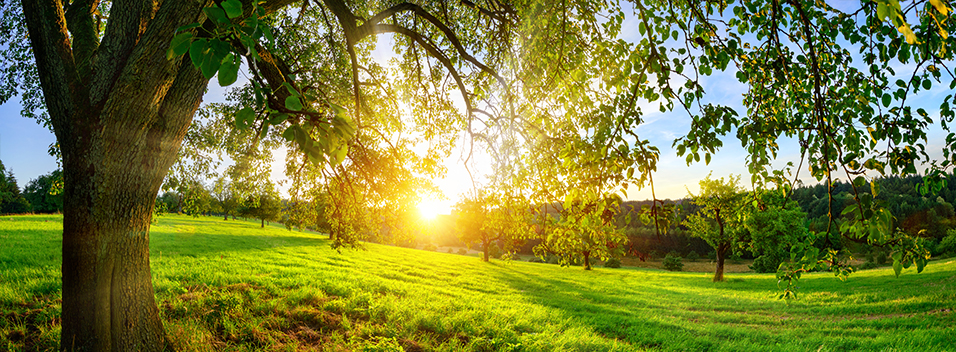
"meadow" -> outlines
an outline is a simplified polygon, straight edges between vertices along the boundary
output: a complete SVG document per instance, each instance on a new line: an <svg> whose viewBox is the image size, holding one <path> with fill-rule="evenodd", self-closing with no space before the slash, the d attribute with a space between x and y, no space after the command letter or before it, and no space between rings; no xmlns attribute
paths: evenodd
<svg viewBox="0 0 956 352"><path fill-rule="evenodd" d="M800 299L789 302L774 298L780 293L773 274L729 273L727 282L711 283L712 273L671 272L642 268L595 268L591 273L576 267L514 261L480 262L476 257L370 244L363 250L332 250L324 234L287 230L275 224L260 230L258 222L165 215L151 229L151 259L156 297L171 343L180 351L291 351L314 350L347 351L652 351L956 351L956 259L934 260L922 274L908 268L898 279L889 268L859 271L844 282L827 273L806 274L799 284ZM59 283L61 216L0 216L0 351L58 350L60 289Z"/></svg>

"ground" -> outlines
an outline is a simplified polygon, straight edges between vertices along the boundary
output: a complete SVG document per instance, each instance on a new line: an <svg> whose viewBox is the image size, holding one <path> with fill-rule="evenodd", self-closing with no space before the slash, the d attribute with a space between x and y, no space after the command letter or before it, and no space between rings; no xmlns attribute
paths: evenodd
<svg viewBox="0 0 956 352"><path fill-rule="evenodd" d="M956 259L936 260L920 275L911 267L898 278L887 268L857 272L844 282L825 272L805 275L799 285L799 299L788 302L777 298L780 292L773 274L728 273L727 282L713 283L709 272L672 272L643 268L608 269L598 266L592 271L521 261L479 261L476 257L370 244L363 250L332 250L325 235L287 230L276 225L258 228L258 222L162 215L151 231L151 258L156 297L169 337L180 351L313 350L348 351L654 351L840 351L855 350L946 351L956 345ZM60 216L4 216L0 218L0 350L58 350Z"/></svg>

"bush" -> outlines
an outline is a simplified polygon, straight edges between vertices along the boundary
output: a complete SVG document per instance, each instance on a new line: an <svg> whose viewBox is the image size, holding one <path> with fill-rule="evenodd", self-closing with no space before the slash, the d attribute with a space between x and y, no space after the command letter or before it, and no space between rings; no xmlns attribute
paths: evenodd
<svg viewBox="0 0 956 352"><path fill-rule="evenodd" d="M776 272L779 266L783 261L783 257L778 255L770 254L769 253L760 256L755 259L752 265L748 267L755 272L760 273L772 273Z"/></svg>
<svg viewBox="0 0 956 352"><path fill-rule="evenodd" d="M513 252L509 252L500 256L500 259L505 260L511 261L512 260L518 260L521 258L517 255L518 254Z"/></svg>
<svg viewBox="0 0 956 352"><path fill-rule="evenodd" d="M619 268L621 267L621 263L620 259L616 258L611 258L604 262L604 267L611 268Z"/></svg>
<svg viewBox="0 0 956 352"><path fill-rule="evenodd" d="M435 251L437 250L437 246L431 243L428 243L423 246L423 250L428 251Z"/></svg>
<svg viewBox="0 0 956 352"><path fill-rule="evenodd" d="M453 253L453 249L450 247L448 248L447 249L447 253L451 254Z"/></svg>
<svg viewBox="0 0 956 352"><path fill-rule="evenodd" d="M947 231L947 235L940 241L936 248L937 252L941 254L947 254L949 255L956 254L956 229L951 229Z"/></svg>
<svg viewBox="0 0 956 352"><path fill-rule="evenodd" d="M500 247L496 244L491 244L489 250L488 249L489 257L492 258L500 259L503 253Z"/></svg>
<svg viewBox="0 0 956 352"><path fill-rule="evenodd" d="M648 254L651 259L659 257L659 252L656 250L651 250Z"/></svg>
<svg viewBox="0 0 956 352"><path fill-rule="evenodd" d="M700 259L700 258L699 254L695 251L691 251L687 254L686 258L691 261L694 262L695 262Z"/></svg>
<svg viewBox="0 0 956 352"><path fill-rule="evenodd" d="M670 271L682 271L683 265L681 260L682 258L678 256L673 256L669 254L664 257L663 263L663 269Z"/></svg>
<svg viewBox="0 0 956 352"><path fill-rule="evenodd" d="M878 266L877 264L871 261L868 261L864 263L857 267L857 269L864 270L877 268Z"/></svg>
<svg viewBox="0 0 956 352"><path fill-rule="evenodd" d="M540 258L536 257L533 257L528 260L528 261L534 263L546 263L546 261Z"/></svg>
<svg viewBox="0 0 956 352"><path fill-rule="evenodd" d="M666 254L673 257L679 257L681 256L680 253L675 250L673 250L669 252Z"/></svg>
<svg viewBox="0 0 956 352"><path fill-rule="evenodd" d="M457 254L462 255L466 255L468 254L467 250L463 248L459 248L457 252Z"/></svg>
<svg viewBox="0 0 956 352"><path fill-rule="evenodd" d="M547 257L546 262L549 264L558 264L560 263L560 259L556 256L552 254L549 254Z"/></svg>

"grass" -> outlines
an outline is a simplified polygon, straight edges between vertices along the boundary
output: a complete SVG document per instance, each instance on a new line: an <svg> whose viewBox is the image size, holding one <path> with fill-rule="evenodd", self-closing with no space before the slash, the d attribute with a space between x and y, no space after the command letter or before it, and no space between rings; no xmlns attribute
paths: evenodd
<svg viewBox="0 0 956 352"><path fill-rule="evenodd" d="M724 283L710 283L711 273L682 273L640 268L605 269L597 266L592 272L546 264L494 261L484 264L474 257L369 244L366 251L332 250L324 235L289 231L274 225L260 230L257 222L163 215L151 230L151 256L156 297L169 337L180 351L308 350L413 351L630 351L634 350L697 351L840 351L855 350L937 351L956 350L956 260L935 261L920 275L910 268L898 279L889 268L858 272L843 283L826 272L806 275L800 284L801 299L789 303L773 298L779 293L773 274L730 273ZM0 350L52 350L58 348L60 291L59 281L61 217L55 216L0 216Z"/></svg>

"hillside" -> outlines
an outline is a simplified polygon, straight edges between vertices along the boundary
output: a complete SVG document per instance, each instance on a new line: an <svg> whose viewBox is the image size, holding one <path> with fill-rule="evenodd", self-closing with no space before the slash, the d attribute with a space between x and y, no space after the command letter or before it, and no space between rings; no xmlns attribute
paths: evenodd
<svg viewBox="0 0 956 352"><path fill-rule="evenodd" d="M258 350L473 351L633 350L786 351L906 350L939 351L956 347L956 260L933 261L921 275L908 268L899 279L888 269L861 271L844 283L827 273L809 274L800 283L800 299L789 303L773 298L779 293L773 274L728 274L728 282L712 284L710 273L678 273L636 268L615 269L597 268L592 272L546 264L496 261L484 264L474 257L369 244L365 250L332 250L323 235L290 231L273 225L260 230L259 223L172 215L160 217L151 232L151 255L156 296L171 341L181 351ZM60 216L5 216L0 218L0 350L52 350L58 348Z"/></svg>

